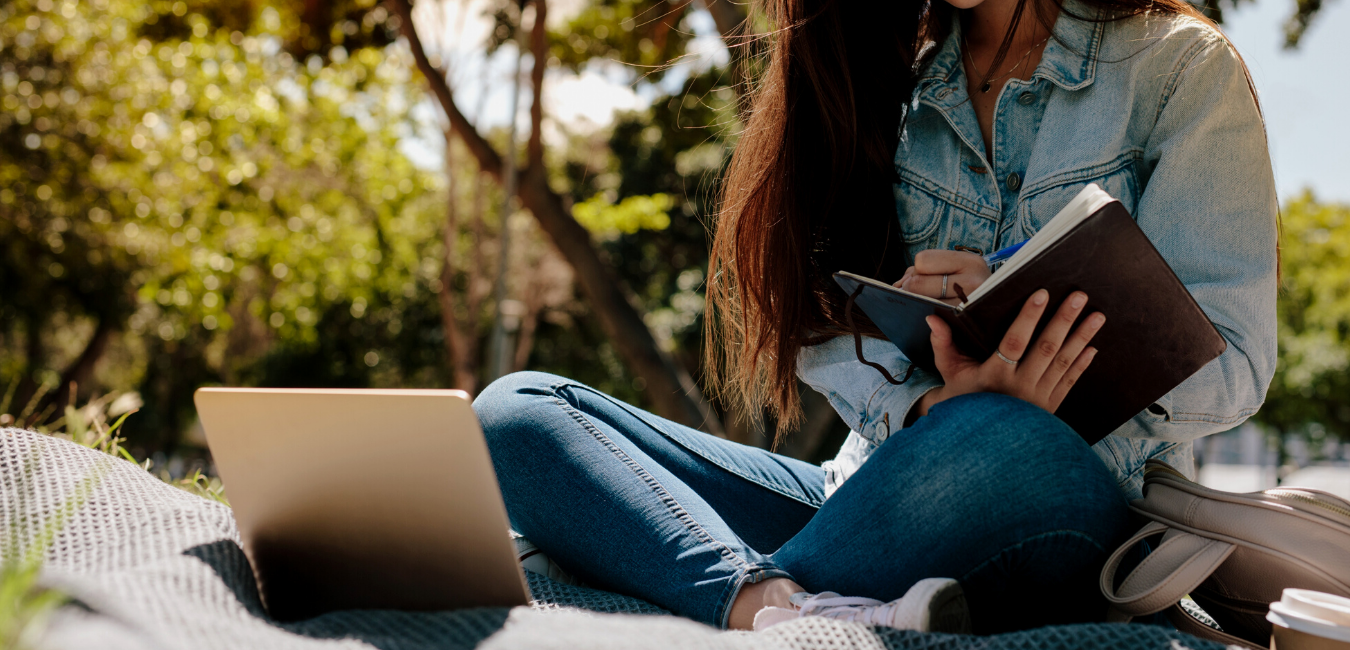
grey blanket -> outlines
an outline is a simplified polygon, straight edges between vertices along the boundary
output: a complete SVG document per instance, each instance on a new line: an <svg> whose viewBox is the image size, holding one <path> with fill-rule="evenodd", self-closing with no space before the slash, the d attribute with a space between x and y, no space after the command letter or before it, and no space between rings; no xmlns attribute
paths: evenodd
<svg viewBox="0 0 1350 650"><path fill-rule="evenodd" d="M786 623L761 633L727 632L674 616L639 599L555 582L533 573L528 575L534 603L529 607L420 613L392 611L343 611L296 623L277 623L264 612L229 508L165 484L133 464L65 441L23 430L0 429L0 538L31 546L45 530L55 533L47 552L41 581L74 599L54 616L40 645L55 649L260 648L334 650L339 648L420 649L501 648L699 648L737 650L840 650L894 648L1012 650L1090 648L1113 650L1217 650L1222 646L1153 626L1105 624L1055 627L991 637L924 634L869 627L854 623L808 618Z"/></svg>

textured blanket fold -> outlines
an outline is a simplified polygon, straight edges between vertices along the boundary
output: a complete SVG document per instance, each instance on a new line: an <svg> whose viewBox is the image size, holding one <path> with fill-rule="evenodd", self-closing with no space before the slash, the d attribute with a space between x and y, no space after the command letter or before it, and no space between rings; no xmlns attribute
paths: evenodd
<svg viewBox="0 0 1350 650"><path fill-rule="evenodd" d="M726 632L674 616L642 600L602 591L566 585L527 572L534 602L531 607L433 612L343 611L288 625L272 621L265 615L229 508L165 484L133 464L63 440L23 430L0 429L0 539L19 541L19 551L50 534L41 584L63 591L74 599L54 616L41 645L48 648L131 650L182 648L447 650L478 647L498 649L563 648L701 648L735 650L841 650L891 648L1010 650L1092 648L1111 650L1219 650L1220 646L1170 630L1144 625L1087 625L1055 627L992 637L969 637L875 629L858 624L813 618L787 622L762 633Z"/></svg>

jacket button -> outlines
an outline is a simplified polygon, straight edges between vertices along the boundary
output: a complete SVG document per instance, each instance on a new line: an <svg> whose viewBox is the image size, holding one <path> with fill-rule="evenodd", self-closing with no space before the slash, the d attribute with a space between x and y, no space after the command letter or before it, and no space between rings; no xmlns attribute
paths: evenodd
<svg viewBox="0 0 1350 650"><path fill-rule="evenodd" d="M936 97L939 99L944 99L950 95L953 89L949 88L943 88L937 92Z"/></svg>
<svg viewBox="0 0 1350 650"><path fill-rule="evenodd" d="M1024 92L1018 97L1018 102L1022 105L1029 105L1035 102L1037 98L1036 94L1032 92Z"/></svg>
<svg viewBox="0 0 1350 650"><path fill-rule="evenodd" d="M1020 188L1022 179L1020 177L1016 172L1012 172L1006 177L1005 182L1008 189L1015 192Z"/></svg>

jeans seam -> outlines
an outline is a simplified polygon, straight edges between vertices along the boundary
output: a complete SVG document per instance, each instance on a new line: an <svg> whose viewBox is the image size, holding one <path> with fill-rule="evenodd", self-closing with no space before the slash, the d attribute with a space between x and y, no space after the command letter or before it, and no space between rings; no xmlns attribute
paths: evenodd
<svg viewBox="0 0 1350 650"><path fill-rule="evenodd" d="M710 535L678 502L663 485L595 426L582 414L563 398L557 397L558 405L592 435L616 457L633 471L658 497L667 508L695 537L700 543L716 548L721 556L729 561L739 570L743 571L750 565L734 551L723 543Z"/></svg>
<svg viewBox="0 0 1350 650"><path fill-rule="evenodd" d="M699 450L690 447L671 435L655 424L642 417L641 413L610 397L586 386L568 382L560 382L551 387L555 392L562 387L575 388L586 390L600 397L608 400L663 436L673 444L701 458L736 477L779 495L805 505L819 509L823 504L825 500L815 501L811 500L802 495L795 494L784 488L769 484L750 476L711 457Z"/></svg>
<svg viewBox="0 0 1350 650"><path fill-rule="evenodd" d="M1067 529L1061 529L1038 534L1022 540L1015 544L1005 547L964 574L958 581L964 583L974 574L987 566L1006 553L1018 549L1031 542L1054 536L1066 535L1081 538L1089 542L1100 552L1104 552L1105 548L1089 535L1080 531Z"/></svg>

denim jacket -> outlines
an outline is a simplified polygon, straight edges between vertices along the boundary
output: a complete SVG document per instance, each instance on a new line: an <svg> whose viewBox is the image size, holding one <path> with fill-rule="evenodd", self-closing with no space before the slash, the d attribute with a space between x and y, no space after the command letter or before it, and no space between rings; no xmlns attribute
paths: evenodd
<svg viewBox="0 0 1350 650"><path fill-rule="evenodd" d="M893 189L907 253L960 246L990 252L1030 238L1090 181L1121 200L1229 344L1222 355L1094 446L1128 498L1140 498L1144 460L1155 456L1190 474L1193 470L1192 440L1236 426L1258 410L1273 375L1276 359L1276 228L1278 207L1263 123L1238 55L1216 30L1190 17L1139 16L1117 22L1091 23L1067 15L1091 15L1091 9L1070 0L1030 80L1011 79L1002 90L995 105L992 161L988 159L974 110L968 101L958 20L921 77L894 162L900 178ZM876 370L858 363L850 337L839 337L799 353L798 377L825 396L852 430L835 460L826 463L828 494L841 485L889 435L905 435L899 426L924 392L941 385L941 378L918 368L905 385L889 385ZM865 338L864 355L901 377L909 361L889 340Z"/></svg>

